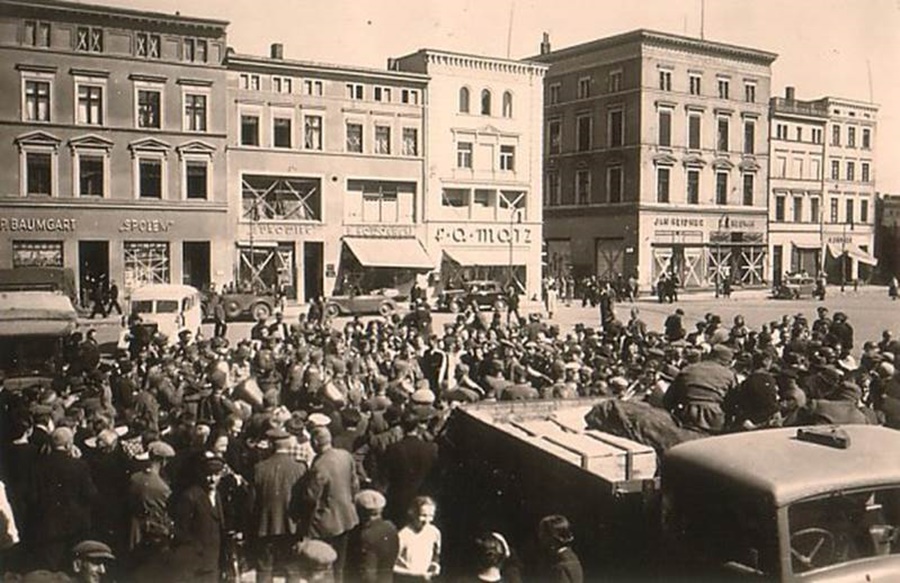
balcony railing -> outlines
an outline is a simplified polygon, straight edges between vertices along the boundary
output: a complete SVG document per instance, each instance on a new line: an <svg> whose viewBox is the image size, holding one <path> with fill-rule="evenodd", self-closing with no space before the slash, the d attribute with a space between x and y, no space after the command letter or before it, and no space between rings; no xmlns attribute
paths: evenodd
<svg viewBox="0 0 900 583"><path fill-rule="evenodd" d="M827 117L828 110L825 104L818 102L791 100L779 97L777 97L772 100L773 109L778 112L799 114L820 117Z"/></svg>

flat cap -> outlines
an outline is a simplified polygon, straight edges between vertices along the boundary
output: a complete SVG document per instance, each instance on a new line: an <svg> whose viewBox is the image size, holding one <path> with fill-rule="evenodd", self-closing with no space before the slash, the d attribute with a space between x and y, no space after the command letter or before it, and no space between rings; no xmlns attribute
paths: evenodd
<svg viewBox="0 0 900 583"><path fill-rule="evenodd" d="M296 545L295 550L299 559L308 565L314 568L329 568L337 558L337 553L330 545L322 541L313 539L309 539Z"/></svg>
<svg viewBox="0 0 900 583"><path fill-rule="evenodd" d="M115 558L110 547L102 542L91 540L85 540L75 545L72 550L74 558L96 560L101 559L110 560L114 560Z"/></svg>
<svg viewBox="0 0 900 583"><path fill-rule="evenodd" d="M271 440L281 440L290 438L292 434L288 431L282 427L273 427L275 428L268 429L265 434L266 437Z"/></svg>
<svg viewBox="0 0 900 583"><path fill-rule="evenodd" d="M413 403L423 405L430 405L434 403L436 398L433 392L427 388L420 388L413 392L410 398Z"/></svg>
<svg viewBox="0 0 900 583"><path fill-rule="evenodd" d="M151 458L162 459L166 459L175 457L176 453L172 446L165 442L157 440L150 443L147 447L147 453Z"/></svg>
<svg viewBox="0 0 900 583"><path fill-rule="evenodd" d="M331 422L331 418L326 415L322 413L314 413L308 416L308 421L312 426L317 427L327 427Z"/></svg>
<svg viewBox="0 0 900 583"><path fill-rule="evenodd" d="M360 491L356 496L354 500L357 506L369 511L374 511L383 509L386 504L386 497L376 490L370 489Z"/></svg>

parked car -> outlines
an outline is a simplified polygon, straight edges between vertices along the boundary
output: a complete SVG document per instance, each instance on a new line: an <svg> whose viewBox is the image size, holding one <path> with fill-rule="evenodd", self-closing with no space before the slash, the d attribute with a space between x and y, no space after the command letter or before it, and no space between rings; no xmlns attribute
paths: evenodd
<svg viewBox="0 0 900 583"><path fill-rule="evenodd" d="M472 280L464 283L461 288L444 290L438 298L437 303L438 310L456 313L473 304L479 309L487 308L506 309L507 302L503 288L497 281L487 280Z"/></svg>
<svg viewBox="0 0 900 583"><path fill-rule="evenodd" d="M272 315L279 303L278 298L270 294L258 294L251 292L225 292L220 295L227 321L236 320L244 316L249 316L255 321L262 319L267 319ZM210 307L209 295L208 293L204 295L204 317L210 320L213 316Z"/></svg>
<svg viewBox="0 0 900 583"><path fill-rule="evenodd" d="M331 317L342 315L366 315L377 314L387 317L398 311L400 306L407 298L396 289L391 288L375 289L365 294L343 295L335 295L326 299L325 312Z"/></svg>
<svg viewBox="0 0 900 583"><path fill-rule="evenodd" d="M812 297L815 289L816 283L812 276L796 274L787 276L783 279L780 285L775 287L773 291L773 298L778 299L799 299L806 296Z"/></svg>

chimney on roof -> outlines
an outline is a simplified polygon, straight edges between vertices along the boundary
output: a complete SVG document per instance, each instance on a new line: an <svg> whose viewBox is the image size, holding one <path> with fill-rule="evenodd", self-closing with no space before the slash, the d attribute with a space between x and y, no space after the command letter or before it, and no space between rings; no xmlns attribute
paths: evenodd
<svg viewBox="0 0 900 583"><path fill-rule="evenodd" d="M548 32L543 32L542 41L540 45L540 54L543 55L549 54L551 52L551 48L550 37Z"/></svg>
<svg viewBox="0 0 900 583"><path fill-rule="evenodd" d="M270 49L270 58L275 59L282 60L284 57L284 47L282 43L272 43Z"/></svg>
<svg viewBox="0 0 900 583"><path fill-rule="evenodd" d="M792 86L787 86L785 89L785 99L788 101L794 101L795 99L795 88Z"/></svg>

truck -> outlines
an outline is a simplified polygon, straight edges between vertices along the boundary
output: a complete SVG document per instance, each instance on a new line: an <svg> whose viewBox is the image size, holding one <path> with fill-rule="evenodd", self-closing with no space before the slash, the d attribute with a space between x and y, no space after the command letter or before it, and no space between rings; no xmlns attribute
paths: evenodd
<svg viewBox="0 0 900 583"><path fill-rule="evenodd" d="M587 580L708 580L815 581L896 581L900 575L900 455L900 432L879 426L778 428L700 438L658 452L646 445L586 426L584 419L594 404L577 400L485 403L457 407L450 415L441 431L443 508L453 508L446 517L447 547L464 545L477 533L486 529L502 532L526 560L537 552L533 535L542 516L561 513L571 521L575 537L574 549L583 562Z"/></svg>

